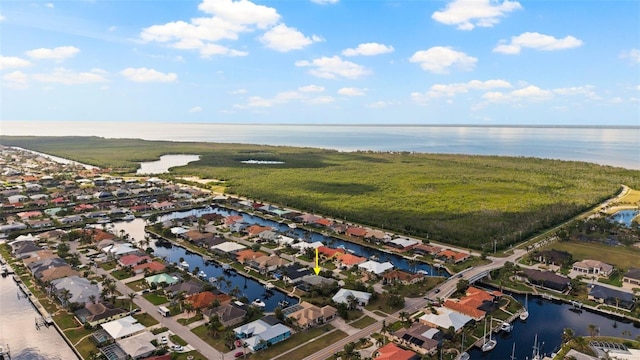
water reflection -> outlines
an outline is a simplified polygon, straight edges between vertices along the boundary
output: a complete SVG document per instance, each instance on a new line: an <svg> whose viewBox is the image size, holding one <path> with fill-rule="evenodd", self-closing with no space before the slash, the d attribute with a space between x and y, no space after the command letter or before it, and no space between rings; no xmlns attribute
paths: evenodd
<svg viewBox="0 0 640 360"><path fill-rule="evenodd" d="M176 155L165 155L161 156L159 160L155 161L147 162L141 162L140 167L135 174L141 175L148 174L158 174L165 173L169 172L169 169L173 167L182 166L186 165L191 162L200 160L200 155L192 155L178 154Z"/></svg>
<svg viewBox="0 0 640 360"><path fill-rule="evenodd" d="M631 227L633 219L640 215L640 210L622 210L617 212L611 216L611 220L625 225L627 227Z"/></svg>

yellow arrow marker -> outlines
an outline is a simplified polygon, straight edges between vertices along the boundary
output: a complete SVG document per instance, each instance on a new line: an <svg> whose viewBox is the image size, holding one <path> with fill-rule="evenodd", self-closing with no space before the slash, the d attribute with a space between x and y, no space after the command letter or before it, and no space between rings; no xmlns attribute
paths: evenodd
<svg viewBox="0 0 640 360"><path fill-rule="evenodd" d="M314 270L316 274L317 275L318 275L321 269L318 264L319 260L318 248L316 248L315 251L315 265Z"/></svg>

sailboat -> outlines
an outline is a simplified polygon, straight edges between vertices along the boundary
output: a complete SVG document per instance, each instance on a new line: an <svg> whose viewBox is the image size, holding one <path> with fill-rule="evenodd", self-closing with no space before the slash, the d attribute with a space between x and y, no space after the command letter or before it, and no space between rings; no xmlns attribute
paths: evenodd
<svg viewBox="0 0 640 360"><path fill-rule="evenodd" d="M532 360L541 360L542 358L540 355L537 340L537 335L536 333L535 337L532 354Z"/></svg>
<svg viewBox="0 0 640 360"><path fill-rule="evenodd" d="M464 330L462 333L462 337L460 355L455 359L458 360L468 360L470 359L470 355L466 352L464 350Z"/></svg>
<svg viewBox="0 0 640 360"><path fill-rule="evenodd" d="M529 316L528 309L528 294L526 294L525 297L525 302L524 311L521 313L520 313L519 317L521 321L525 321L527 320Z"/></svg>
<svg viewBox="0 0 640 360"><path fill-rule="evenodd" d="M516 360L515 355L515 341L513 344L511 358L510 356L510 360Z"/></svg>
<svg viewBox="0 0 640 360"><path fill-rule="evenodd" d="M497 344L497 340L492 339L491 334L491 329L490 327L489 336L489 341L486 341L486 317L485 319L485 323L483 340L484 342L481 348L482 352L487 352L493 350Z"/></svg>

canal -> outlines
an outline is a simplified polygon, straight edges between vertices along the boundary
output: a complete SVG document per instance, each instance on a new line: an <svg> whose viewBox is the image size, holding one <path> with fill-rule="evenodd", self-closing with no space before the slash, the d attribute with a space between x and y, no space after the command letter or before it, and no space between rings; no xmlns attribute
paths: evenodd
<svg viewBox="0 0 640 360"><path fill-rule="evenodd" d="M53 326L36 328L35 321L39 314L30 302L19 289L10 275L6 277L0 277L0 345L9 346L12 360L67 360L78 359L68 345Z"/></svg>
<svg viewBox="0 0 640 360"><path fill-rule="evenodd" d="M514 342L515 344L515 356L517 360L531 359L536 335L537 335L541 354L550 354L558 351L561 345L563 329L572 328L577 336L590 336L589 325L595 325L601 336L611 336L635 339L640 333L640 324L618 320L584 310L576 312L570 304L559 303L537 298L529 297L527 302L530 315L526 322L521 322L518 318L513 322L514 327L511 333L507 335L503 333L493 334L493 338L497 340L497 345L492 351L485 353L476 348L469 352L472 360L501 360L510 359ZM525 303L525 297L520 295L513 295L520 303Z"/></svg>

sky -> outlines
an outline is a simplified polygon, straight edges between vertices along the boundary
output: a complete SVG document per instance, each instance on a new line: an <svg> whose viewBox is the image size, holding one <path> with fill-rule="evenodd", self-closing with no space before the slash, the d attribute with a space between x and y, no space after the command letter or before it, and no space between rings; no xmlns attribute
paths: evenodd
<svg viewBox="0 0 640 360"><path fill-rule="evenodd" d="M540 125L640 125L640 1L632 0L513 1L509 0L398 1L372 0L179 0L124 0L0 1L0 121L126 121L188 123L415 124Z"/></svg>

